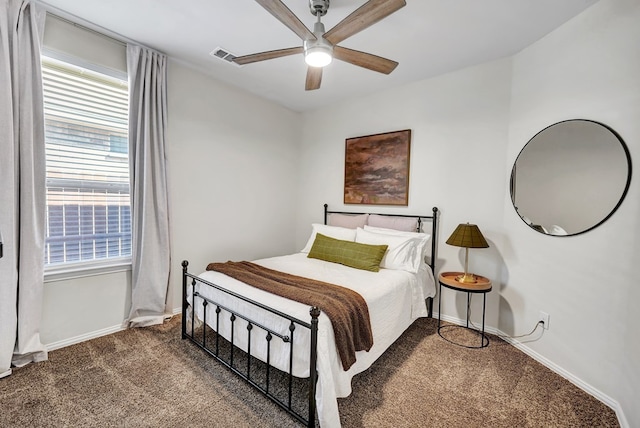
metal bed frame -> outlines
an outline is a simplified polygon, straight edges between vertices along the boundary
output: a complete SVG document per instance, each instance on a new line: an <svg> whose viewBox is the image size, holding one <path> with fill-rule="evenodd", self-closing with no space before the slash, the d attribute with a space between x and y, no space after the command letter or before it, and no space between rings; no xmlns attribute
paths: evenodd
<svg viewBox="0 0 640 428"><path fill-rule="evenodd" d="M317 377L317 344L319 308L310 307L310 321L301 320L286 314L234 292L223 288L188 272L188 260L182 261L182 339L188 339L278 405L294 418L308 427L316 427L316 405L315 401ZM294 345L294 334L298 328L305 328L310 330L310 339L309 378L307 378L307 389L308 415L303 415L293 407L293 389L294 377L292 373ZM283 335L223 305L200 294L195 287L198 282L218 290L276 315L289 324L289 335ZM283 400L275 394L271 384L272 370L278 370L270 364L271 343L274 338L289 345L289 365L288 372L284 373L286 380L287 397ZM251 334L258 334L258 331L263 331L266 349L265 373L259 382L259 376L252 376L252 359L258 359L251 354ZM433 273L437 256L436 252L438 208L434 207L430 216L424 216L397 214L379 214L387 216L418 218L418 232L422 227L422 219L432 220L431 237L431 257L429 265ZM236 333L235 322L238 318L246 321L247 351L242 351L235 347L234 341ZM215 328L210 328L214 343L211 348L207 342L207 309L210 304L214 308ZM231 323L230 340L224 339L217 333L221 316L228 316ZM204 308L201 331L196 332L195 317L195 308L196 296ZM327 224L329 214L359 215L364 213L333 211L328 210L328 205L324 203L324 223ZM234 348L243 353L246 358L246 367L241 367L236 360L234 365ZM221 340L231 344L228 359L221 355ZM433 317L433 297L427 298L428 316ZM189 278L194 305L189 305L187 294ZM191 322L186 319L189 313ZM257 365L253 365L254 371Z"/></svg>

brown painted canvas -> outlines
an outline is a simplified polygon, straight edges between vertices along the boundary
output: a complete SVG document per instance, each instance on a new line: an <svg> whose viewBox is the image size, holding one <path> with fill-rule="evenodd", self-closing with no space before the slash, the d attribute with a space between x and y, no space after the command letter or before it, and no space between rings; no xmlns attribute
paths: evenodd
<svg viewBox="0 0 640 428"><path fill-rule="evenodd" d="M346 139L344 200L344 204L397 205L408 205L410 147L411 131L406 130Z"/></svg>

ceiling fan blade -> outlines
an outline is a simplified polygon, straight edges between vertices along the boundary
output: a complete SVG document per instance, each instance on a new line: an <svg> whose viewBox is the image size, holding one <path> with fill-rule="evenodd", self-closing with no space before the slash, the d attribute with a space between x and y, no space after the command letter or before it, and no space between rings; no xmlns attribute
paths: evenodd
<svg viewBox="0 0 640 428"><path fill-rule="evenodd" d="M334 46L334 58L371 70L386 74L390 74L397 66L398 62L367 53L342 47L338 46Z"/></svg>
<svg viewBox="0 0 640 428"><path fill-rule="evenodd" d="M307 70L305 89L307 91L311 90L315 90L319 89L321 84L323 68L319 67L311 67L309 66Z"/></svg>
<svg viewBox="0 0 640 428"><path fill-rule="evenodd" d="M316 37L300 20L281 0L257 0L255 1L295 33L303 40L311 39L316 41Z"/></svg>
<svg viewBox="0 0 640 428"><path fill-rule="evenodd" d="M334 46L349 37L365 29L384 18L398 10L406 5L406 0L370 0L348 16L327 32L322 36Z"/></svg>
<svg viewBox="0 0 640 428"><path fill-rule="evenodd" d="M303 47L294 47L292 48L282 49L264 52L242 56L235 57L232 61L240 65L241 65L272 59L288 56L301 53L304 51Z"/></svg>

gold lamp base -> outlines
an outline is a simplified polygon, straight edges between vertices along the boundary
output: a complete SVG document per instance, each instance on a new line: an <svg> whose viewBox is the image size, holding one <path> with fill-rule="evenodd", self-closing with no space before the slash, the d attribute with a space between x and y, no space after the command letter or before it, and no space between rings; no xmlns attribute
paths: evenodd
<svg viewBox="0 0 640 428"><path fill-rule="evenodd" d="M464 275L460 275L455 278L455 280L461 283L475 283L477 282L476 278L474 274L466 273L462 274Z"/></svg>
<svg viewBox="0 0 640 428"><path fill-rule="evenodd" d="M465 250L465 256L464 273L463 275L459 275L454 279L457 281L461 283L470 284L477 283L476 277L472 273L468 273L468 247L466 247Z"/></svg>

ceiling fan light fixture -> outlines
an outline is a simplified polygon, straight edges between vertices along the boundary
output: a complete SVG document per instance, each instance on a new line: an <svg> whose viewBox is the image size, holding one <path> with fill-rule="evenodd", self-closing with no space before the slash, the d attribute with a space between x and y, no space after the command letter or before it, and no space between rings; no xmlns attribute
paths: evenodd
<svg viewBox="0 0 640 428"><path fill-rule="evenodd" d="M312 67L324 67L328 65L332 62L332 58L331 51L326 49L321 46L317 46L308 49L305 53L305 60L306 64Z"/></svg>
<svg viewBox="0 0 640 428"><path fill-rule="evenodd" d="M304 49L305 61L308 66L315 67L324 67L330 64L333 58L333 47L321 37L316 40L308 40L304 42Z"/></svg>

